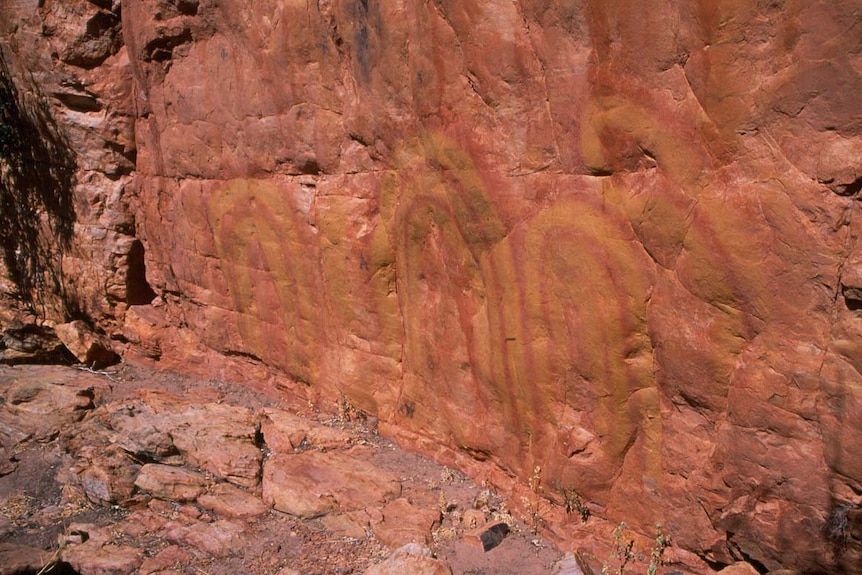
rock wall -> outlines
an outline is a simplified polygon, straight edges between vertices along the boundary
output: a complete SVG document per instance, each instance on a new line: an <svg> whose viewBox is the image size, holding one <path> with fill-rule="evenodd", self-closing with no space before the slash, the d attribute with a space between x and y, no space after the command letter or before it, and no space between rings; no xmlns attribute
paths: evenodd
<svg viewBox="0 0 862 575"><path fill-rule="evenodd" d="M2 1L3 54L21 104L46 110L76 161L73 231L67 240L43 233L60 257L59 293L131 359L290 389L319 402L341 401L380 418L382 431L517 491L539 497L547 527L572 546L591 528L563 510L573 491L600 517L650 534L660 520L678 548L676 558L698 571L745 559L762 572L788 566L806 572L857 573L862 555L862 260L860 209L862 129L858 94L862 91L862 2L731 0L712 1L552 0L256 0Z"/></svg>
<svg viewBox="0 0 862 575"><path fill-rule="evenodd" d="M112 14L109 2L44 2L33 0L4 1L0 6L0 131L0 201L3 207L0 223L3 254L3 299L17 302L18 313L4 315L4 323L16 324L37 318L53 323L86 319L95 329L115 329L129 304L150 301L139 294L147 289L142 275L143 259L135 255L143 247L134 238L135 220L128 208L131 177L135 166L132 78L123 45L118 6Z"/></svg>

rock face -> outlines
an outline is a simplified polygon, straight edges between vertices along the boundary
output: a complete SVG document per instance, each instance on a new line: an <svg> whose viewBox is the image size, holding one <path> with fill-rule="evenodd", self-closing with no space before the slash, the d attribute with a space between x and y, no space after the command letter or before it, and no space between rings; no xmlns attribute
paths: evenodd
<svg viewBox="0 0 862 575"><path fill-rule="evenodd" d="M858 95L862 89L862 2L638 1L629 0L399 1L143 0L132 2L34 0L2 4L3 172L5 290L56 324L86 317L128 358L258 383L286 377L314 401L341 399L380 420L380 430L508 487L518 477L522 490L557 503L544 520L565 541L583 528L561 510L573 492L598 516L648 534L659 520L695 570L747 560L761 570L785 567L814 572L860 572L862 537L855 518L862 502L862 252L859 245L862 136ZM53 179L46 190L30 166L43 165ZM201 443L190 435L183 453L191 459ZM25 196L26 213L7 210Z"/></svg>

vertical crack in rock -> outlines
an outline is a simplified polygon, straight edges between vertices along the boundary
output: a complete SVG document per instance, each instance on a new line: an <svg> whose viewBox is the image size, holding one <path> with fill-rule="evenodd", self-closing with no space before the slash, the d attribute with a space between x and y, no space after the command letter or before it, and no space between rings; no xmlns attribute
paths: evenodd
<svg viewBox="0 0 862 575"><path fill-rule="evenodd" d="M127 257L126 296L126 302L130 305L145 305L150 303L157 296L147 281L146 274L144 247L140 240L134 240L131 245Z"/></svg>

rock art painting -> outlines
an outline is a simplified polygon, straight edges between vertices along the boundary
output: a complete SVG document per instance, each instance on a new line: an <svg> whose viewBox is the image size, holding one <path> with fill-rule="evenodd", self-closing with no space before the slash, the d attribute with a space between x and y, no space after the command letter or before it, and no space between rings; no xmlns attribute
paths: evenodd
<svg viewBox="0 0 862 575"><path fill-rule="evenodd" d="M565 550L605 558L620 522L649 543L659 522L671 539L667 557L687 572L709 573L742 561L760 574L787 568L802 573L859 573L862 552L862 250L859 245L862 141L862 3L814 1L398 0L43 1L1 3L4 115L43 134L64 170L74 162L72 183L57 191L74 206L64 237L51 236L49 202L33 200L46 225L31 229L45 292L34 298L34 281L19 282L8 260L3 269L3 356L9 364L35 360L21 326L74 324L127 362L241 383L328 409L355 409L378 422L380 432L509 495L513 506ZM11 197L7 155L1 154L3 207Z"/></svg>

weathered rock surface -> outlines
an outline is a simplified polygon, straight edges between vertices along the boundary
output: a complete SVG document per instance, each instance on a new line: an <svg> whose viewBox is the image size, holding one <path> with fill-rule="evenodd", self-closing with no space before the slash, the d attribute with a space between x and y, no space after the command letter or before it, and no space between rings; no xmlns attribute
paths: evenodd
<svg viewBox="0 0 862 575"><path fill-rule="evenodd" d="M108 375L72 369L23 366L15 368L0 367L0 396L38 374L56 387L76 389L85 384L94 402L74 427L58 419L45 419L56 426L38 439L16 428L17 420L11 420L4 435L15 465L0 476L0 538L11 543L0 547L0 556L10 565L36 572L53 565L59 572L73 568L83 575L106 573L191 573L203 570L214 575L230 575L237 572L266 573L296 567L301 573L362 572L408 540L428 543L440 555L457 559L461 552L453 547L466 527L461 512L469 509L482 515L503 512L501 499L468 484L463 476L399 450L358 423L308 420L270 406L270 401L239 386L218 384L218 392L207 382L177 383L172 375L158 374L167 383L155 388L140 380L140 370L125 365ZM277 453L262 442L260 449L275 461L276 473L264 475L265 484L243 488L198 468L172 443L173 431L189 423L189 413L206 412L210 417L208 430L223 429L250 414L249 405L264 405L310 437L322 438L316 445L303 438L295 450L288 441L286 453ZM261 491L272 494L289 493L292 500L332 500L334 506L305 517L275 510L264 502ZM532 565L514 565L512 573L540 572L561 554L549 548L543 555L528 553ZM496 561L499 566L521 558L530 547L525 527L518 538ZM215 433L213 448L230 451L241 428L229 437ZM292 461L296 472L291 474L278 458ZM0 417L12 406L0 404ZM517 525L506 511L505 519Z"/></svg>
<svg viewBox="0 0 862 575"><path fill-rule="evenodd" d="M320 452L308 451L292 455L276 454L265 460L262 485L264 501L278 510L301 517L315 517L337 511L350 511L364 508L370 505L380 505L399 496L401 492L401 485L398 478L367 462L367 451L354 449L346 452Z"/></svg>
<svg viewBox="0 0 862 575"><path fill-rule="evenodd" d="M758 572L750 563L740 562L728 566L719 571L719 574L724 575L756 575Z"/></svg>
<svg viewBox="0 0 862 575"><path fill-rule="evenodd" d="M56 325L54 330L58 338L69 351L82 363L94 369L100 369L116 362L118 358L103 337L96 334L81 319L68 323Z"/></svg>
<svg viewBox="0 0 862 575"><path fill-rule="evenodd" d="M452 571L446 564L433 558L432 552L427 547L414 543L409 543L398 549L385 561L366 570L365 575L451 575Z"/></svg>
<svg viewBox="0 0 862 575"><path fill-rule="evenodd" d="M36 572L49 562L52 553L43 550L27 546L5 543L0 543L0 575L18 575L22 573Z"/></svg>
<svg viewBox="0 0 862 575"><path fill-rule="evenodd" d="M307 446L322 450L337 449L348 446L351 440L351 436L343 431L315 423L280 409L266 408L259 411L260 423L260 431L268 448L274 452L287 454L303 447L303 442Z"/></svg>
<svg viewBox="0 0 862 575"><path fill-rule="evenodd" d="M187 469L158 464L147 464L141 468L134 483L136 487L148 492L154 497L180 502L196 500L204 491L209 482L203 474Z"/></svg>
<svg viewBox="0 0 862 575"><path fill-rule="evenodd" d="M76 449L74 443L69 446L78 460L72 469L77 481L90 501L99 504L123 504L130 500L135 490L135 482L141 466L130 458L127 452L116 446L112 446L96 441L91 438L82 437L83 447Z"/></svg>
<svg viewBox="0 0 862 575"><path fill-rule="evenodd" d="M222 478L242 486L251 487L259 483L262 456L255 440L257 425L252 413L247 409L210 403L197 407L190 407L180 414L173 413L166 417L171 438L175 447L189 462Z"/></svg>
<svg viewBox="0 0 862 575"><path fill-rule="evenodd" d="M149 575L155 573L171 572L167 570L174 566L188 561L190 555L186 551L176 545L171 545L162 550L154 556L146 558L141 564L139 571L142 575Z"/></svg>
<svg viewBox="0 0 862 575"><path fill-rule="evenodd" d="M141 399L102 406L98 414L114 433L110 433L111 441L126 451L146 459L166 461L173 456L180 455L190 463L218 477L242 486L253 487L259 482L262 456L256 442L257 421L251 411L246 408L185 399L170 393L142 390Z"/></svg>
<svg viewBox="0 0 862 575"><path fill-rule="evenodd" d="M314 402L341 399L380 419L380 430L521 495L538 466L543 497L556 502L544 521L562 540L580 540L584 527L564 512L569 485L610 525L625 521L645 536L661 521L693 571L749 559L766 569L793 568L806 572L860 572L862 539L831 527L862 505L862 301L860 64L860 0L683 2L616 0L377 2L346 0L310 3L269 0L94 2L6 2L1 16L3 109L3 206L4 270L16 298L56 324L91 317L127 357L273 387L288 378ZM200 454L214 434L187 432L174 446L195 465L244 486L255 482L253 454L206 465Z"/></svg>
<svg viewBox="0 0 862 575"><path fill-rule="evenodd" d="M217 515L229 518L249 518L263 515L267 509L261 498L253 495L228 483L219 483L214 486L206 493L197 497L198 504L205 509L215 512Z"/></svg>
<svg viewBox="0 0 862 575"><path fill-rule="evenodd" d="M95 397L107 386L102 378L82 372L71 378L66 370L60 371L51 367L27 366L14 371L0 373L0 422L0 439L3 445L9 447L12 440L16 443L22 440L22 436L32 436L38 439L45 439L81 420L88 410L93 409Z"/></svg>
<svg viewBox="0 0 862 575"><path fill-rule="evenodd" d="M398 548L409 543L427 544L431 542L432 530L440 524L441 515L439 510L421 506L413 505L407 498L399 498L385 505L381 510L382 520L378 522L372 523L372 529L377 538L389 548Z"/></svg>
<svg viewBox="0 0 862 575"><path fill-rule="evenodd" d="M14 321L7 323L0 323L3 327L0 343L0 363L11 365L37 363L67 363L71 354L59 339L54 331L47 327L30 324L23 324Z"/></svg>
<svg viewBox="0 0 862 575"><path fill-rule="evenodd" d="M94 575L126 575L135 571L143 559L143 550L132 547L107 544L102 545L95 542L86 542L77 546L72 546L63 552L63 560L71 565L76 572Z"/></svg>
<svg viewBox="0 0 862 575"><path fill-rule="evenodd" d="M575 555L570 553L568 553L557 564L553 575L586 575L579 564Z"/></svg>
<svg viewBox="0 0 862 575"><path fill-rule="evenodd" d="M165 528L165 536L171 540L187 544L213 556L222 557L237 549L241 549L245 544L243 537L244 526L227 520L220 520L210 524L204 523L196 523L189 525L168 524Z"/></svg>

